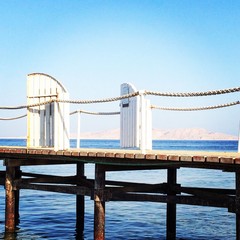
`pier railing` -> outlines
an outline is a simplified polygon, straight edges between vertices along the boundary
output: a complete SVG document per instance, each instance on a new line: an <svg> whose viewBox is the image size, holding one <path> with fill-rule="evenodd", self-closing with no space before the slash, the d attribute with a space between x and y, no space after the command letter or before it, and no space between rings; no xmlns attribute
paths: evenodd
<svg viewBox="0 0 240 240"><path fill-rule="evenodd" d="M164 92L148 91L143 90L139 91L132 84L124 83L121 86L121 95L113 98L89 100L70 100L66 88L58 81L54 78L46 74L40 73L33 73L28 75L27 80L27 104L18 106L0 106L0 109L8 110L27 109L27 114L10 118L0 118L0 120L16 120L27 116L27 147L52 147L56 150L62 150L70 148L70 135L69 131L70 127L70 115L78 114L77 141L77 148L79 148L80 136L80 114L107 115L120 115L120 146L123 148L139 148L142 152L152 148L152 110L155 109L173 111L197 111L228 107L240 104L239 100L233 102L211 106L188 108L163 107L150 104L150 100L146 98L149 95L165 97L191 97L210 96L223 94L227 94L235 92L240 92L240 87L218 90L202 92L168 93ZM93 112L82 110L77 110L70 113L70 104L91 104L112 102L120 100L120 111L110 112ZM238 147L238 152L240 152L240 143Z"/></svg>

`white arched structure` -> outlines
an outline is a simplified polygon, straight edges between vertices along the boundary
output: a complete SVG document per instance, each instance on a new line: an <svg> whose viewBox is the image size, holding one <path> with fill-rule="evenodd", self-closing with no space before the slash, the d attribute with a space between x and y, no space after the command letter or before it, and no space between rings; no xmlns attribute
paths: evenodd
<svg viewBox="0 0 240 240"><path fill-rule="evenodd" d="M143 151L148 149L152 149L152 113L150 105L150 101L145 98L144 92L140 92L138 96L134 97L128 98L121 100L120 109L120 146L123 148L139 148ZM125 95L133 93L137 91L135 87L131 84L127 83L123 83L121 86L121 95Z"/></svg>
<svg viewBox="0 0 240 240"><path fill-rule="evenodd" d="M54 100L60 99L63 100L68 100L69 96L67 91L62 84L52 77L48 75L40 73L32 73L27 76L27 102L28 106L27 117L27 147L54 147L55 150L61 150L69 148L69 103L63 103L55 102ZM44 103L52 100L52 102L46 104Z"/></svg>

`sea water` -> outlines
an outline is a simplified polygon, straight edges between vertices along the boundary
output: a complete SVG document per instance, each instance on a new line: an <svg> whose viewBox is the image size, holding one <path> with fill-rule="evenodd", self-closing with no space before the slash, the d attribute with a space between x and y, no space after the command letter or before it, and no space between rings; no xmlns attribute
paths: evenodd
<svg viewBox="0 0 240 240"><path fill-rule="evenodd" d="M76 217L76 197L72 195L40 191L26 190L20 190L20 222L16 234L6 235L4 231L5 208L4 187L0 185L0 239L12 240L13 239L21 240L36 239L86 239L84 240L93 239L93 226L94 214L93 201L89 197L85 197L85 225L84 236L78 236L75 231ZM166 204L162 203L140 202L106 202L106 239L110 240L115 239L123 240L148 239L166 239ZM229 213L227 209L208 207L181 205L177 205L177 239L227 239L235 239L235 213ZM234 173L224 172L219 170L185 169L180 169L178 172L177 180L182 186L222 188L234 188L235 184L235 178ZM228 151L237 151L237 141L153 141L153 149L172 150L181 150ZM146 170L144 171L135 171L115 172L107 173L107 179L123 181L131 181L149 183L159 183L166 182L166 170ZM76 171L75 166L71 165L57 165L53 166L30 166L20 168L25 172L30 172L65 176L74 175ZM119 148L119 141L115 140L81 140L81 146L85 148ZM0 145L17 146L26 146L26 141L19 139L0 139ZM85 169L85 173L89 179L94 177L94 164L86 164ZM76 141L72 140L71 143L72 148L76 146ZM0 170L5 170L1 160Z"/></svg>

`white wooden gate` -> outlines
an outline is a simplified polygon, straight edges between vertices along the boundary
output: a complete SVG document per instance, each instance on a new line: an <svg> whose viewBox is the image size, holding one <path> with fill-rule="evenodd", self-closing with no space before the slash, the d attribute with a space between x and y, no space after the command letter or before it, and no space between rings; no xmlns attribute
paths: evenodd
<svg viewBox="0 0 240 240"><path fill-rule="evenodd" d="M69 103L62 103L54 102L42 105L38 105L38 104L57 99L66 100L70 99L68 93L61 83L52 77L48 75L40 73L32 73L27 76L27 104L30 105L35 104L39 106L28 107L27 116L27 147L54 147L55 150L61 150L69 148Z"/></svg>
<svg viewBox="0 0 240 240"><path fill-rule="evenodd" d="M138 96L121 100L120 109L120 146L123 148L139 148L143 151L147 149L152 149L152 113L150 105L150 101L145 98L144 92L140 92L140 95ZM121 86L121 95L126 95L137 91L135 87L131 84L127 83L123 83Z"/></svg>

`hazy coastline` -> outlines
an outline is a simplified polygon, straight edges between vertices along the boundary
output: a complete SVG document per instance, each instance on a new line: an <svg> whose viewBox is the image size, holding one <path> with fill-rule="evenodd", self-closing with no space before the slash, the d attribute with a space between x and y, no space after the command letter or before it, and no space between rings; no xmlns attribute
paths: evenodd
<svg viewBox="0 0 240 240"><path fill-rule="evenodd" d="M202 128L184 128L182 129L173 129L167 130L157 129L153 129L152 135L152 139L155 140L237 140L238 138L239 137L233 135L217 132L212 132ZM120 130L118 129L114 129L110 130L95 132L82 132L81 134L81 138L84 139L107 139L111 140L120 138ZM76 134L72 134L70 138L76 138Z"/></svg>
<svg viewBox="0 0 240 240"><path fill-rule="evenodd" d="M181 128L177 129L153 129L152 134L152 139L155 140L238 140L238 137L234 135L219 132L215 132L209 131L203 128ZM111 130L107 130L95 132L82 132L80 138L83 139L116 140L120 139L120 129L109 129ZM13 137L11 136L6 137L2 136L0 139L26 139L26 137L22 136ZM75 133L71 133L70 136L71 139L75 139L77 138L77 134Z"/></svg>

